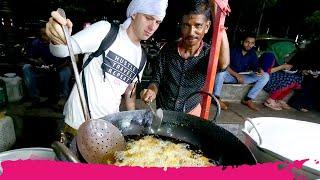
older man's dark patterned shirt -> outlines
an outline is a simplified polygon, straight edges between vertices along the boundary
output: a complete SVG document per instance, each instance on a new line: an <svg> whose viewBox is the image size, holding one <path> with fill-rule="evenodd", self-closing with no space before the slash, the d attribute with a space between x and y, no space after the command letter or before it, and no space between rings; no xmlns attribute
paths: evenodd
<svg viewBox="0 0 320 180"><path fill-rule="evenodd" d="M183 107L185 103L186 108L186 112L188 112L197 106L201 102L202 98L201 94L197 94L193 96L186 101L187 97L192 93L203 89L205 82L210 51L210 47L207 43L203 43L203 46L198 56L194 57L189 57L188 59L184 59L179 55L177 45L178 41L173 43L169 43L164 46L161 51L155 68L156 70L152 78L151 83L155 83L158 87L157 106L167 110L178 111L183 111Z"/></svg>

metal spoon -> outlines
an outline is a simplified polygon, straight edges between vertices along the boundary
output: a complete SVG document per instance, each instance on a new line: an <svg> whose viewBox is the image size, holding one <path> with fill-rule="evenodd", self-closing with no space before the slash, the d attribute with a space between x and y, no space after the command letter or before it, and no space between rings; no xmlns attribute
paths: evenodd
<svg viewBox="0 0 320 180"><path fill-rule="evenodd" d="M151 111L153 115L152 123L151 124L151 128L154 130L158 130L160 127L162 122L163 116L163 110L160 108L156 110L153 110L155 109L151 106L151 102L148 102L147 104Z"/></svg>

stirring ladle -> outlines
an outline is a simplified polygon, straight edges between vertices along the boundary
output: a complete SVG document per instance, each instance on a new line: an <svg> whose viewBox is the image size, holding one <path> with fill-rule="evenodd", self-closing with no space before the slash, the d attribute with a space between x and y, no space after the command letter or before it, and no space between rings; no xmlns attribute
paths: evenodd
<svg viewBox="0 0 320 180"><path fill-rule="evenodd" d="M78 148L81 154L85 160L89 163L97 163L108 164L114 162L114 153L117 151L122 151L125 147L125 140L120 130L115 126L111 123L105 120L99 119L90 119L89 111L86 100L85 100L83 88L80 82L79 74L74 53L73 50L69 33L67 28L64 24L62 27L66 40L73 68L79 95L80 99L85 120L85 122L81 124L78 130L76 138ZM58 8L57 12L64 18L66 19L66 15L63 9Z"/></svg>

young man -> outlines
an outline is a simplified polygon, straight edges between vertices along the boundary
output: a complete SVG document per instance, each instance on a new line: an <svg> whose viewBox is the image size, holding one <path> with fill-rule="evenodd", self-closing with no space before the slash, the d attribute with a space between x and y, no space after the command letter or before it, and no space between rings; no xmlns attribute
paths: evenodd
<svg viewBox="0 0 320 180"><path fill-rule="evenodd" d="M200 117L201 110L201 106L200 104L202 95L198 94L186 101L188 96L192 93L203 89L206 77L210 51L210 45L204 42L203 39L204 35L208 32L211 24L210 17L210 8L208 2L205 0L189 0L184 2L185 8L181 11L183 12L181 22L181 37L179 41L166 44L161 50L156 71L147 89L141 92L141 99L148 103L156 99L157 106L167 110L178 111L183 111L184 104L186 104L186 112ZM220 60L219 64L220 68L226 68L229 62L229 47L226 32L224 31L222 41Z"/></svg>
<svg viewBox="0 0 320 180"><path fill-rule="evenodd" d="M215 82L214 95L219 98L220 98L222 87L224 82L229 83L234 83L247 84L254 83L253 87L252 87L248 93L241 102L246 105L251 109L256 111L260 110L256 106L253 101L257 96L269 80L269 74L264 72L259 66L258 58L253 48L255 44L255 35L247 35L244 39L242 43L242 48L237 48L231 49L230 58L230 65L226 71L220 72L217 74ZM221 101L220 102L221 108L225 110L229 107ZM250 71L254 72L250 74L241 74L241 72L248 72Z"/></svg>
<svg viewBox="0 0 320 180"><path fill-rule="evenodd" d="M93 59L86 68L82 72L85 78L88 97L88 105L92 119L100 118L112 113L118 112L121 100L121 96L125 93L126 106L128 110L135 110L135 91L134 84L137 79L137 75L141 60L142 52L140 41L149 39L157 29L165 16L167 5L167 0L132 0L127 9L127 20L121 25L116 38L112 45L104 52L105 56L101 55ZM95 52L110 29L111 24L105 20L95 23L72 36L71 39L75 54L86 53L85 60L90 53ZM51 40L52 44L50 45L51 51L55 56L64 57L69 55L67 48L65 39L60 24L67 25L71 31L72 25L71 21L63 19L56 11L51 13L52 16L47 24L47 33ZM64 108L65 123L74 130L78 129L80 125L84 122L84 118L77 89L75 85ZM107 66L108 72L102 71L101 65ZM143 71L141 71L139 77L141 77Z"/></svg>

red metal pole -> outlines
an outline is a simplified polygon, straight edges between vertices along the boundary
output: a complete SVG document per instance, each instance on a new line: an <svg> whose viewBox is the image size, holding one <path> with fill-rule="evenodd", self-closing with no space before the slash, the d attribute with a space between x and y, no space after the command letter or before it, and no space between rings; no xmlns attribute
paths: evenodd
<svg viewBox="0 0 320 180"><path fill-rule="evenodd" d="M212 10L212 14L214 22L212 25L213 29L212 41L210 54L207 72L205 87L204 87L203 91L210 93L213 92L215 76L216 74L218 61L220 50L222 35L222 33L221 33L224 29L225 18L228 12L229 14L230 10L230 9L228 5L228 0L210 0L212 4L212 6L215 2L216 11L215 13L215 9ZM206 95L203 98L202 104L202 108L201 117L205 119L208 119L210 110L211 101L211 97Z"/></svg>

